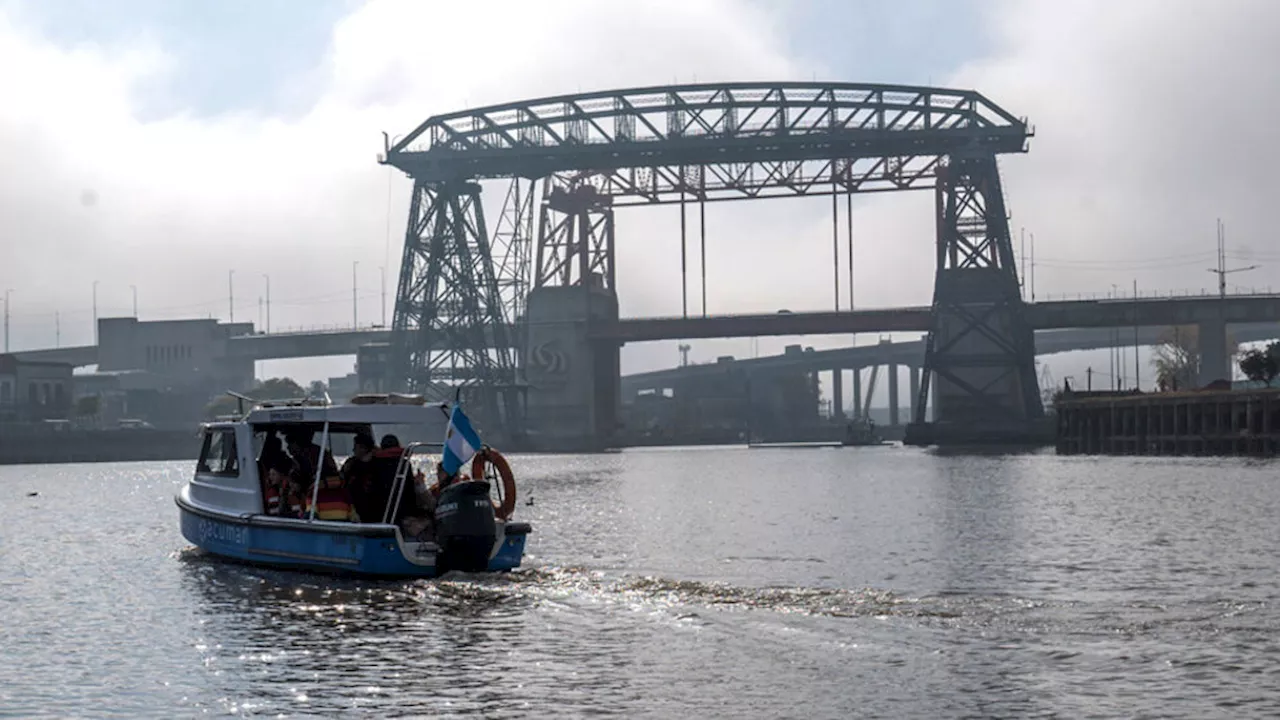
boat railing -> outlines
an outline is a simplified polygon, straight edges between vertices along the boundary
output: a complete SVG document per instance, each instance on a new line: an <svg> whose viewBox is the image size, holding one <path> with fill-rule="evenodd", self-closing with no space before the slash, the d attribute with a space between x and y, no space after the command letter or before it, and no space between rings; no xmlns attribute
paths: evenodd
<svg viewBox="0 0 1280 720"><path fill-rule="evenodd" d="M237 400L237 420L244 419L252 409L266 409L296 407L328 407L332 405L332 401L327 391L324 391L320 397L316 397L311 394L301 398L263 399L255 398L234 391L226 390L225 394Z"/></svg>
<svg viewBox="0 0 1280 720"><path fill-rule="evenodd" d="M422 450L430 450L442 447L442 443L414 442L406 446L400 458L387 506L382 520L383 524L391 523L397 515L403 494L404 485L412 471L412 465L411 458L415 451Z"/></svg>

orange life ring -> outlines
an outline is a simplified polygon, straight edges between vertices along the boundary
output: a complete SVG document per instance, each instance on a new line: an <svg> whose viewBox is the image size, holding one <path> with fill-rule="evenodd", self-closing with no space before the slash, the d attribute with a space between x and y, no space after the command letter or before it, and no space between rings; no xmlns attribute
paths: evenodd
<svg viewBox="0 0 1280 720"><path fill-rule="evenodd" d="M515 508L517 492L513 473L508 462L500 452L486 446L475 454L471 467L471 477L475 480L487 480L485 473L487 463L491 463L502 481L502 503L495 506L495 515L504 521L510 518Z"/></svg>

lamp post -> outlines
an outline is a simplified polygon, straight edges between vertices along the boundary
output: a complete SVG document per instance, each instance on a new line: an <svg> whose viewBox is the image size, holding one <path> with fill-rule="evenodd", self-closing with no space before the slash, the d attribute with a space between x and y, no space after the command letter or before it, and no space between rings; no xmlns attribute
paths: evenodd
<svg viewBox="0 0 1280 720"><path fill-rule="evenodd" d="M228 275L229 305L229 323L234 323L234 295L233 282L234 270L229 270Z"/></svg>
<svg viewBox="0 0 1280 720"><path fill-rule="evenodd" d="M98 342L98 318L97 295L98 280L94 280L92 284L93 294L92 306L93 326L93 335L95 346Z"/></svg>
<svg viewBox="0 0 1280 720"><path fill-rule="evenodd" d="M358 311L357 288L357 270L359 261L357 260L352 262L352 295L353 317L353 329L358 328Z"/></svg>
<svg viewBox="0 0 1280 720"><path fill-rule="evenodd" d="M137 288L136 285L131 285L132 296L133 306L133 315L136 320L138 316Z"/></svg>
<svg viewBox="0 0 1280 720"><path fill-rule="evenodd" d="M10 299L12 290L7 288L4 292L4 315L3 319L4 325L4 351L6 354L10 352Z"/></svg>

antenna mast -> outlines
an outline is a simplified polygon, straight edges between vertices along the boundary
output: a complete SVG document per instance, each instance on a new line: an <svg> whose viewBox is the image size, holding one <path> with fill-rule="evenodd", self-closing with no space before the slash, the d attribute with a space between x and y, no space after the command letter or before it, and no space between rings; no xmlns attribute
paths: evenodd
<svg viewBox="0 0 1280 720"><path fill-rule="evenodd" d="M1226 294L1226 275L1233 273L1257 269L1259 265L1251 265L1246 267L1226 269L1225 240L1225 225L1219 217L1217 221L1217 268L1207 270L1218 275L1218 286L1220 299L1224 299Z"/></svg>

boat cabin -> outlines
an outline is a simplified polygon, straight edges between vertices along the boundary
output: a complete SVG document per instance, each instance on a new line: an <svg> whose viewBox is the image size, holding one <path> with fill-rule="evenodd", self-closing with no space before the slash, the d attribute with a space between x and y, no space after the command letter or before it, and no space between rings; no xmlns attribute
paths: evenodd
<svg viewBox="0 0 1280 720"><path fill-rule="evenodd" d="M448 423L449 406L440 403L428 404L413 396L377 395L355 397L349 404L333 405L305 400L258 404L238 420L207 423L202 429L202 445L189 495L190 502L211 510L243 516L267 514L264 453L284 453L314 474L305 485L314 489L341 468L344 459L351 455L356 435L367 434L376 446L389 439L408 451L411 460L423 465L433 460L431 453L438 455ZM381 517L359 518L362 523L380 523L390 512ZM300 451L306 458L292 457ZM398 467L398 458L390 466Z"/></svg>

